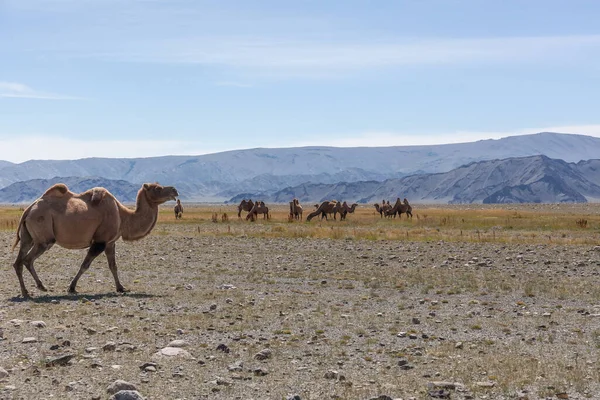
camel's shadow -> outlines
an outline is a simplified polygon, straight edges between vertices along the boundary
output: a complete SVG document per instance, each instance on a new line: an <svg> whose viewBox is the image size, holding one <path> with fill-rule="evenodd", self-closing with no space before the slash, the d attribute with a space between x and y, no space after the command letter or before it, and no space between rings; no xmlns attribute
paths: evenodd
<svg viewBox="0 0 600 400"><path fill-rule="evenodd" d="M124 293L108 292L110 293L86 294L74 294L52 295L43 295L27 298L20 296L16 296L9 299L9 301L16 303L26 302L41 303L48 303L64 301L79 301L86 300L91 301L114 298L124 297L137 299L156 298L164 297L162 295L158 295L146 293L134 293L130 292Z"/></svg>

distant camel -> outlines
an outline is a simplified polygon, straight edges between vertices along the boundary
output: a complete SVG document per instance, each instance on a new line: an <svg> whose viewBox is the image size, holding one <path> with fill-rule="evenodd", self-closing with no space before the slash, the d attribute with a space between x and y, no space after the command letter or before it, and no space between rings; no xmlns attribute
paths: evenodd
<svg viewBox="0 0 600 400"><path fill-rule="evenodd" d="M299 203L299 199L295 198L289 203L290 205L290 217L293 218L297 219L302 220L303 208Z"/></svg>
<svg viewBox="0 0 600 400"><path fill-rule="evenodd" d="M23 297L28 298L29 294L25 286L23 276L23 265L30 272L39 290L47 291L34 269L34 261L56 243L60 246L69 249L89 249L85 258L78 272L71 282L68 291L75 294L77 282L98 255L104 252L118 292L126 291L119 281L115 256L115 243L121 237L127 242L141 239L149 234L157 222L159 205L170 200L175 200L178 193L174 187L164 187L158 184L143 184L137 195L135 211L125 207L105 188L98 187L79 194L72 193L65 184L60 183L52 186L39 198L23 211L19 224L13 249L20 243L19 253L13 265L17 275Z"/></svg>
<svg viewBox="0 0 600 400"><path fill-rule="evenodd" d="M238 206L238 218L241 218L241 213L242 211L246 211L249 212L254 206L254 204L251 199L247 200L243 199Z"/></svg>
<svg viewBox="0 0 600 400"><path fill-rule="evenodd" d="M392 209L387 212L391 215L398 213L400 219L402 213L406 213L408 219L408 217L412 218L412 208L406 198L405 197L402 203L399 198L397 198L397 200L395 204Z"/></svg>
<svg viewBox="0 0 600 400"><path fill-rule="evenodd" d="M352 204L352 206L348 206L347 202L345 201L341 204L342 210L340 214L341 215L340 219L344 221L348 213L354 213L355 210L358 205L357 203Z"/></svg>
<svg viewBox="0 0 600 400"><path fill-rule="evenodd" d="M320 204L317 209L308 215L306 221L308 222L317 215L321 214L321 219L327 219L327 214L333 214L334 220L336 219L336 214L339 213L341 214L342 209L340 203L334 200L332 201L325 201Z"/></svg>
<svg viewBox="0 0 600 400"><path fill-rule="evenodd" d="M178 219L182 219L183 207L179 199L177 199L177 203L174 207L175 218Z"/></svg>
<svg viewBox="0 0 600 400"><path fill-rule="evenodd" d="M388 203L383 202L381 207L378 203L373 204L375 205L373 206L377 209L376 210L380 215L380 217L386 216L387 217L391 215L392 214L388 215L388 213L392 208L388 200Z"/></svg>
<svg viewBox="0 0 600 400"><path fill-rule="evenodd" d="M252 219L253 222L255 218L256 218L258 214L263 214L263 219L269 219L269 209L265 204L263 201L257 201L246 217L246 221Z"/></svg>

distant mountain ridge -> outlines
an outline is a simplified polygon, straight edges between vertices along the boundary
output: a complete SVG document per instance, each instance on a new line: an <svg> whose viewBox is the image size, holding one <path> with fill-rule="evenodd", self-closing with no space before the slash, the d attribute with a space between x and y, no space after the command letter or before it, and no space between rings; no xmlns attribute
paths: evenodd
<svg viewBox="0 0 600 400"><path fill-rule="evenodd" d="M271 193L266 192L248 193L233 197L229 202L236 203L245 198L260 199L269 202L284 203L295 196L302 202L318 202L326 200L344 200L365 203L377 202L381 199L407 198L412 202L435 203L509 203L524 202L533 203L588 202L600 202L600 160L589 160L576 163L569 163L544 156L527 157L477 162L471 163L445 173L413 175L397 179L389 179L382 182L373 181L329 184L304 184Z"/></svg>
<svg viewBox="0 0 600 400"><path fill-rule="evenodd" d="M222 201L244 192L272 192L306 183L321 184L331 184L342 182L382 181L420 173L435 173L446 172L470 163L487 160L542 155L571 162L596 158L600 152L600 138L580 135L552 133L539 133L531 135L514 136L496 140L485 140L467 143L419 146L365 147L350 148L314 147L239 150L198 156L171 156L127 159L93 158L60 161L52 160L33 160L18 164L0 162L0 189L16 182L34 179L50 179L57 176L100 177L111 180L124 180L136 185L146 182L159 182L180 188L181 198L188 201Z"/></svg>
<svg viewBox="0 0 600 400"><path fill-rule="evenodd" d="M118 200L124 203L132 203L136 201L136 197L141 185L135 185L129 182L121 180L113 180L97 177L55 177L51 179L37 179L15 183L0 189L0 203L7 204L29 203L40 197L49 187L57 183L65 183L72 192L76 193L80 193L94 187L104 187L110 191Z"/></svg>

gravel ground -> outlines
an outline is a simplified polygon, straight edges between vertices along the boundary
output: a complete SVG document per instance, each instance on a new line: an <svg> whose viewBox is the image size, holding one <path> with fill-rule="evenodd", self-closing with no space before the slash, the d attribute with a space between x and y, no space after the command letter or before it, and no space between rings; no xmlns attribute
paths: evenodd
<svg viewBox="0 0 600 400"><path fill-rule="evenodd" d="M67 295L66 290L86 252L53 248L36 262L37 272L51 292L39 293L27 271L24 276L34 300L22 301L12 265L17 252L10 252L14 232L0 232L0 259L4 278L0 283L0 399L108 399L107 387L118 379L128 382L147 399L417 399L440 398L463 399L543 399L547 398L600 399L600 246L509 245L489 243L459 243L278 238L272 239L198 233L192 225L160 225L153 235L135 243L117 243L117 259L122 283L132 292L118 296L104 256L100 256L78 283L79 295Z"/></svg>

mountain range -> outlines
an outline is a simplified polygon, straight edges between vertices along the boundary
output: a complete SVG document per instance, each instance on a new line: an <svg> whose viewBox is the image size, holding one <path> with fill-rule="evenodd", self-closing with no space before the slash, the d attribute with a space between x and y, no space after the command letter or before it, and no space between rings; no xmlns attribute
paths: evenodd
<svg viewBox="0 0 600 400"><path fill-rule="evenodd" d="M460 167L444 173L414 175L382 181L344 182L333 184L321 184L307 183L273 192L244 193L230 199L229 203L237 203L243 198L261 199L268 202L283 203L297 197L301 202L317 202L334 199L363 203L377 202L381 199L394 200L399 197L408 198L411 202L432 203L523 203L600 202L600 160L591 160L571 163L542 156L527 157L475 162Z"/></svg>
<svg viewBox="0 0 600 400"><path fill-rule="evenodd" d="M93 158L74 160L33 160L17 164L0 161L0 203L28 202L40 195L51 182L64 181L74 191L84 190L92 186L104 186L125 196L123 201L130 201L143 182L157 182L176 186L184 201L234 201L241 196L264 196L266 201L288 202L292 195L309 201L327 198L367 201L383 196L392 197L398 194L416 201L455 202L512 201L598 201L595 185L600 185L597 157L600 153L600 138L581 135L553 133L542 133L466 143L423 146L362 147L358 148L314 147L239 150L196 156L171 156L127 159Z"/></svg>

